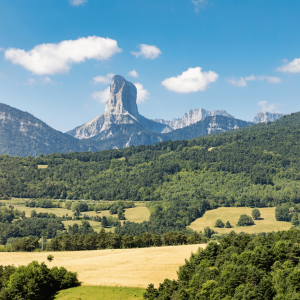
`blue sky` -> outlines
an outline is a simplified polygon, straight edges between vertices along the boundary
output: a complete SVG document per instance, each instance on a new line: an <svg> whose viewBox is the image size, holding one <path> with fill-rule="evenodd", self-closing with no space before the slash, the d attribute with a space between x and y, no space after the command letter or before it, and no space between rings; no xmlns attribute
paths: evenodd
<svg viewBox="0 0 300 300"><path fill-rule="evenodd" d="M159 118L170 119L181 116L190 109L201 107L208 110L224 109L237 118L251 121L259 110L265 110L284 113L300 111L300 17L300 0L281 1L271 0L167 0L43 0L0 0L0 102L31 113L54 128L64 132L84 123L104 112L106 92L111 74L120 74L133 83L138 83L139 101L138 107L141 114L149 118ZM135 77L127 74L135 69Z"/></svg>

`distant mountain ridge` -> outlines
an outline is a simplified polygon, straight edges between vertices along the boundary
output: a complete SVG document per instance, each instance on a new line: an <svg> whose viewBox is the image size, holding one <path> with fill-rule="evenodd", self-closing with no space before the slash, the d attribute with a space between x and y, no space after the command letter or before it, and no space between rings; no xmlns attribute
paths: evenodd
<svg viewBox="0 0 300 300"><path fill-rule="evenodd" d="M95 148L82 143L78 140L54 129L49 126L29 113L16 109L8 105L0 103L0 154L8 154L14 156L25 156L29 155L33 156L37 156L42 153L43 154L80 151L95 151Z"/></svg>
<svg viewBox="0 0 300 300"><path fill-rule="evenodd" d="M255 123L272 121L280 118L283 114L269 113L258 113L253 122L249 122L236 119L224 110L208 111L202 108L191 110L182 117L168 121L160 119L154 120L147 119L139 114L136 101L137 97L136 87L121 76L117 75L113 77L110 89L110 96L106 103L105 113L97 117L83 125L65 133L55 130L32 115L5 104L0 104L0 154L6 154L18 156L37 156L41 154L62 153L80 151L96 151L108 149L118 149L126 147L141 145L150 145L169 140L182 140L191 139L202 136L250 126Z"/></svg>
<svg viewBox="0 0 300 300"><path fill-rule="evenodd" d="M154 119L154 121L167 125L173 129L174 130L188 126L192 124L194 124L201 120L205 119L208 116L214 116L218 115L225 116L231 118L235 118L229 114L224 110L220 110L208 111L202 108L197 108L199 109L189 110L189 112L184 114L185 115L181 118L175 118L170 121L165 120L161 119Z"/></svg>
<svg viewBox="0 0 300 300"><path fill-rule="evenodd" d="M258 112L253 121L253 123L257 124L258 123L262 123L273 122L281 118L284 114L277 113L263 112Z"/></svg>

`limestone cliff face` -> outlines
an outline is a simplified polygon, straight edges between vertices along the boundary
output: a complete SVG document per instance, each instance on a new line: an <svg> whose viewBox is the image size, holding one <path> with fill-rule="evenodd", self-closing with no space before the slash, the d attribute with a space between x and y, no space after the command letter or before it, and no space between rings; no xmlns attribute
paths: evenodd
<svg viewBox="0 0 300 300"><path fill-rule="evenodd" d="M253 123L257 124L258 123L266 123L270 121L271 122L275 121L283 116L283 114L278 113L262 112L258 112L253 121Z"/></svg>
<svg viewBox="0 0 300 300"><path fill-rule="evenodd" d="M144 127L147 130L151 132L168 132L172 130L169 126L146 118L139 114L136 101L137 97L137 89L133 84L127 81L122 76L116 75L112 79L110 87L110 94L109 98L106 102L105 109L105 113L88 122L87 123L72 130L66 133L78 139L85 139L95 137L101 133L101 132L109 130L113 123L119 125L126 124L133 124ZM104 138L102 134L100 138Z"/></svg>
<svg viewBox="0 0 300 300"><path fill-rule="evenodd" d="M124 114L128 113L138 119L139 115L136 101L137 97L137 90L135 86L131 83L127 81L121 76L115 75L112 80L110 88L110 96L106 103L105 109L105 113L110 114Z"/></svg>
<svg viewBox="0 0 300 300"><path fill-rule="evenodd" d="M224 110L220 110L208 111L202 108L198 109L190 110L189 112L184 114L185 115L181 118L175 118L170 121L159 119L154 120L154 121L159 122L163 124L165 124L172 128L174 130L178 129L183 128L192 124L194 124L201 120L203 120L208 116L214 116L218 115L225 116L230 118L234 118Z"/></svg>

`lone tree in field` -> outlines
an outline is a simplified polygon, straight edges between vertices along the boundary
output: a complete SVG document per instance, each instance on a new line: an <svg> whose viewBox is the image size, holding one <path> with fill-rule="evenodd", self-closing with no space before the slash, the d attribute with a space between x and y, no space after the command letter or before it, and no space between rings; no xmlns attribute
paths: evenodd
<svg viewBox="0 0 300 300"><path fill-rule="evenodd" d="M108 224L106 216L103 216L101 222L102 227L105 228L109 225Z"/></svg>
<svg viewBox="0 0 300 300"><path fill-rule="evenodd" d="M249 216L245 214L244 214L242 215L241 215L237 224L239 226L248 226L255 225L254 221L253 221L252 217Z"/></svg>
<svg viewBox="0 0 300 300"><path fill-rule="evenodd" d="M227 221L225 225L225 228L232 228L232 227L229 221Z"/></svg>
<svg viewBox="0 0 300 300"><path fill-rule="evenodd" d="M224 228L224 224L221 219L217 219L215 223L215 227L222 228Z"/></svg>
<svg viewBox="0 0 300 300"><path fill-rule="evenodd" d="M259 209L256 208L252 210L252 216L254 220L258 220L260 217L260 213Z"/></svg>
<svg viewBox="0 0 300 300"><path fill-rule="evenodd" d="M47 256L47 260L50 262L52 262L52 261L54 258L54 256L50 254L50 255Z"/></svg>
<svg viewBox="0 0 300 300"><path fill-rule="evenodd" d="M213 230L209 227L205 227L204 230L204 236L208 238L212 238L210 237L215 233L214 230Z"/></svg>

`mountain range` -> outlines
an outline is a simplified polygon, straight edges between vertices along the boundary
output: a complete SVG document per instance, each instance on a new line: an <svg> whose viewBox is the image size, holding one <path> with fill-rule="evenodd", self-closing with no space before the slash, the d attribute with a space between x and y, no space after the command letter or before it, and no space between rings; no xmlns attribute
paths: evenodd
<svg viewBox="0 0 300 300"><path fill-rule="evenodd" d="M252 122L236 119L224 110L208 111L202 108L191 110L181 118L173 119L169 121L160 119L150 120L139 114L136 101L137 97L136 87L121 76L115 75L112 79L109 98L105 106L105 112L92 120L65 133L55 130L30 114L4 104L0 104L0 154L8 154L14 156L37 156L41 154L60 153L79 151L94 151L117 148L121 148L139 145L150 145L169 140L176 140L189 139L214 133L227 131L253 125L262 122L275 121L284 115L260 111Z"/></svg>

